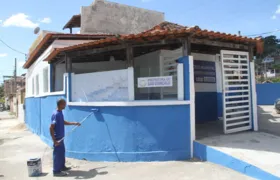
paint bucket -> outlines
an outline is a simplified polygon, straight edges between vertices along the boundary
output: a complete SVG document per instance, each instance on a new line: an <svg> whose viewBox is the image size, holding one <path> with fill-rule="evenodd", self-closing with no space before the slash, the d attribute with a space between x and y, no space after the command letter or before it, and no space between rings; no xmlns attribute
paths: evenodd
<svg viewBox="0 0 280 180"><path fill-rule="evenodd" d="M27 161L28 173L29 177L33 177L40 176L42 173L42 169L41 158L33 158L35 159L30 159Z"/></svg>

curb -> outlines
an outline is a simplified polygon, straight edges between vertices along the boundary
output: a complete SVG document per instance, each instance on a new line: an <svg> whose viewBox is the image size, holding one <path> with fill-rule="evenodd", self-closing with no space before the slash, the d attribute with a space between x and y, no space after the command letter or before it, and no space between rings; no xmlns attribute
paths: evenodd
<svg viewBox="0 0 280 180"><path fill-rule="evenodd" d="M195 141L194 144L194 157L195 157L203 161L207 161L216 164L229 168L233 170L254 178L258 179L273 180L279 180L280 178L276 176L253 165L241 160L227 154L201 143Z"/></svg>

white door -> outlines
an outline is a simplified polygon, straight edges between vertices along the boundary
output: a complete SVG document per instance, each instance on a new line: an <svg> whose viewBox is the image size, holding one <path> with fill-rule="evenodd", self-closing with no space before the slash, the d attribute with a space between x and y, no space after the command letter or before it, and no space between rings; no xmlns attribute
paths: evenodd
<svg viewBox="0 0 280 180"><path fill-rule="evenodd" d="M247 130L252 129L252 125L251 100L250 79L249 58L249 54L246 52L232 51L228 51L222 50L221 53L222 70L223 94L223 110L224 132L225 134L243 131Z"/></svg>

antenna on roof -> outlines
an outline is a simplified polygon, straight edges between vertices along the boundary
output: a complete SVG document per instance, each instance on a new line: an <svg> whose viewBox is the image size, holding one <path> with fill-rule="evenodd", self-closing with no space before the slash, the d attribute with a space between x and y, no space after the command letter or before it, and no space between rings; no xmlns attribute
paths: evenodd
<svg viewBox="0 0 280 180"><path fill-rule="evenodd" d="M36 27L34 30L34 34L38 34L40 31L40 27Z"/></svg>

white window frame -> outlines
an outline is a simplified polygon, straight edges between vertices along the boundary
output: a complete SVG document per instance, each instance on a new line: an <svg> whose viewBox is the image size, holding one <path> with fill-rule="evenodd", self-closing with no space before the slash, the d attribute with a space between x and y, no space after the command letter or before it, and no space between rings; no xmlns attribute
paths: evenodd
<svg viewBox="0 0 280 180"><path fill-rule="evenodd" d="M35 90L36 93L35 94L37 97L40 93L40 83L39 74L36 74L35 77L35 85L36 89L35 87L36 91Z"/></svg>
<svg viewBox="0 0 280 180"><path fill-rule="evenodd" d="M42 73L43 79L43 84L42 89L43 87L42 92L44 93L48 93L49 91L49 67L48 66L44 68L43 69Z"/></svg>

